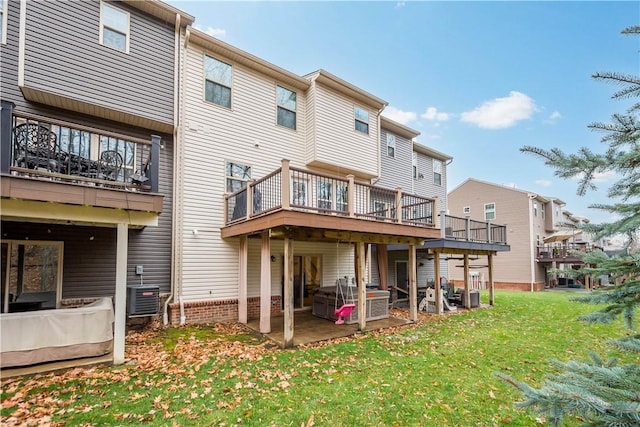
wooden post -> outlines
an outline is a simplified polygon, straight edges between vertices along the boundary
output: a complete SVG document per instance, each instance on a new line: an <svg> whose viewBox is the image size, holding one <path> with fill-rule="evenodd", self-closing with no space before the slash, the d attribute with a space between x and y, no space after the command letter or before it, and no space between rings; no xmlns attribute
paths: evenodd
<svg viewBox="0 0 640 427"><path fill-rule="evenodd" d="M494 288L493 267L493 254L488 254L488 269L489 291L489 303L492 307L493 306L495 301Z"/></svg>
<svg viewBox="0 0 640 427"><path fill-rule="evenodd" d="M261 244L261 265L260 288L260 332L266 334L271 332L270 315L271 317L271 256L269 231L264 231L261 235L262 239Z"/></svg>
<svg viewBox="0 0 640 427"><path fill-rule="evenodd" d="M238 281L239 285L238 292L238 319L239 323L246 324L248 320L247 299L247 281L248 259L248 237L244 235L239 237L238 264Z"/></svg>
<svg viewBox="0 0 640 427"><path fill-rule="evenodd" d="M416 245L412 243L409 245L408 252L408 259L409 281L409 297L410 319L414 322L418 320L417 309L417 256Z"/></svg>
<svg viewBox="0 0 640 427"><path fill-rule="evenodd" d="M290 209L290 202L291 198L290 193L291 180L290 163L289 159L282 159L281 164L281 203L282 209L286 210Z"/></svg>
<svg viewBox="0 0 640 427"><path fill-rule="evenodd" d="M358 305L358 328L361 332L366 328L366 288L364 279L365 271L365 247L364 242L357 242L355 246L355 252L357 267L357 283Z"/></svg>
<svg viewBox="0 0 640 427"><path fill-rule="evenodd" d="M13 142L12 137L13 115L14 103L8 101L2 100L0 104L0 173L10 174L12 146Z"/></svg>
<svg viewBox="0 0 640 427"><path fill-rule="evenodd" d="M245 190L246 192L246 217L244 217L248 220L250 219L253 213L253 195L254 191L252 183L256 181L252 181L254 180L248 182Z"/></svg>
<svg viewBox="0 0 640 427"><path fill-rule="evenodd" d="M113 361L114 364L122 364L125 360L126 311L127 272L128 248L128 225L125 223L117 223L117 229L116 252L116 267L114 309L114 328Z"/></svg>
<svg viewBox="0 0 640 427"><path fill-rule="evenodd" d="M464 282L465 304L465 308L470 310L471 306L470 294L469 281L469 255L465 253L464 256Z"/></svg>
<svg viewBox="0 0 640 427"><path fill-rule="evenodd" d="M355 177L351 174L347 175L348 182L347 195L348 211L349 217L355 217L355 181L354 183Z"/></svg>
<svg viewBox="0 0 640 427"><path fill-rule="evenodd" d="M395 220L398 224L403 222L402 215L402 188L398 187L397 189L396 187L396 202L395 200L396 208L396 216Z"/></svg>
<svg viewBox="0 0 640 427"><path fill-rule="evenodd" d="M294 343L293 341L294 337L294 267L293 244L293 240L288 237L285 237L284 242L284 299L283 303L284 307L284 348L292 348Z"/></svg>
<svg viewBox="0 0 640 427"><path fill-rule="evenodd" d="M435 310L436 314L442 314L442 306L444 305L439 302L442 300L442 292L440 284L440 260L439 253L437 250L434 254L434 264L435 284L436 282L435 289L435 297L436 301L435 306Z"/></svg>
<svg viewBox="0 0 640 427"><path fill-rule="evenodd" d="M157 135L152 135L152 142L150 156L150 167L148 172L149 182L148 184L151 186L151 192L156 193L159 191L160 159L160 155L161 137Z"/></svg>

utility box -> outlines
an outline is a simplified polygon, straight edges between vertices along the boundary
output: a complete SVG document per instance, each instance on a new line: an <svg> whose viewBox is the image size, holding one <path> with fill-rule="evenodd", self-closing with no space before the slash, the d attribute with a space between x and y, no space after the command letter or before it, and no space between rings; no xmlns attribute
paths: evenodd
<svg viewBox="0 0 640 427"><path fill-rule="evenodd" d="M159 304L159 286L151 285L141 285L137 286L127 286L127 315L131 317L134 316L150 316L158 314Z"/></svg>

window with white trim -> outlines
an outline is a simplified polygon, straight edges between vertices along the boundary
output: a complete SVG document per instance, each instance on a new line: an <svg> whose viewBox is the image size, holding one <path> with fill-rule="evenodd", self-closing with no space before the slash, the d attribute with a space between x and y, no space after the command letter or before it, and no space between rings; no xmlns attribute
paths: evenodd
<svg viewBox="0 0 640 427"><path fill-rule="evenodd" d="M533 204L533 213L534 217L537 217L538 215L538 206L537 202L534 201Z"/></svg>
<svg viewBox="0 0 640 427"><path fill-rule="evenodd" d="M361 107L355 106L354 108L355 126L355 130L367 134L369 133L369 112Z"/></svg>
<svg viewBox="0 0 640 427"><path fill-rule="evenodd" d="M232 67L231 65L209 56L205 55L204 63L205 71L205 100L227 108L231 108Z"/></svg>
<svg viewBox="0 0 640 427"><path fill-rule="evenodd" d="M338 184L336 188L336 209L344 212L348 211L348 189L347 185L340 185Z"/></svg>
<svg viewBox="0 0 640 427"><path fill-rule="evenodd" d="M390 157L395 157L396 143L396 139L395 135L391 134L387 134L386 136L387 150L387 155Z"/></svg>
<svg viewBox="0 0 640 427"><path fill-rule="evenodd" d="M277 117L277 124L294 130L296 129L296 113L297 105L296 94L297 93L280 86L276 86Z"/></svg>
<svg viewBox="0 0 640 427"><path fill-rule="evenodd" d="M226 161L226 190L228 193L232 193L247 186L247 182L251 179L251 167L237 163Z"/></svg>
<svg viewBox="0 0 640 427"><path fill-rule="evenodd" d="M292 182L292 198L291 205L306 206L307 204L307 181L303 180L298 180L294 179Z"/></svg>
<svg viewBox="0 0 640 427"><path fill-rule="evenodd" d="M469 214L470 212L470 207L468 206L464 207L463 208L463 213L465 214Z"/></svg>
<svg viewBox="0 0 640 427"><path fill-rule="evenodd" d="M325 209L332 209L333 203L332 205L333 198L332 183L324 181L317 181L317 200L318 208Z"/></svg>
<svg viewBox="0 0 640 427"><path fill-rule="evenodd" d="M433 160L433 171L434 181L433 181L435 185L442 185L442 161L434 159Z"/></svg>
<svg viewBox="0 0 640 427"><path fill-rule="evenodd" d="M542 219L545 219L545 204L541 204L541 215Z"/></svg>
<svg viewBox="0 0 640 427"><path fill-rule="evenodd" d="M496 210L495 203L486 203L488 204L484 204L484 216L485 220L494 220L496 217Z"/></svg>
<svg viewBox="0 0 640 427"><path fill-rule="evenodd" d="M130 14L122 9L116 7L109 3L101 2L101 9L100 38L100 44L128 53L129 51L130 29Z"/></svg>
<svg viewBox="0 0 640 427"><path fill-rule="evenodd" d="M8 0L0 0L0 43L6 44L6 34L7 22L8 4Z"/></svg>

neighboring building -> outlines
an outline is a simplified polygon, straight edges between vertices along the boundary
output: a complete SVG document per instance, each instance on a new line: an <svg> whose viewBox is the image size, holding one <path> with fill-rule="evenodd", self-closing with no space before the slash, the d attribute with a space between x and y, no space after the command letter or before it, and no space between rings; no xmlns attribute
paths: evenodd
<svg viewBox="0 0 640 427"><path fill-rule="evenodd" d="M496 288L537 291L558 284L557 277L548 271L557 268L571 268L583 262L570 251L575 250L588 250L594 245L587 239L583 239L582 233L571 229L569 224L577 225L589 220L575 217L564 209L565 203L561 200L514 188L470 178L448 193L448 212L452 215L468 218L472 221L494 221L507 225L509 243L512 251L496 259L494 278ZM450 277L459 283L464 279L459 259L450 259L449 264ZM487 276L486 267L480 262L471 266L472 273L481 284Z"/></svg>
<svg viewBox="0 0 640 427"><path fill-rule="evenodd" d="M177 104L177 80L180 37L194 18L160 2L137 2L86 1L78 2L4 1L0 70L2 109L0 168L2 184L2 312L19 311L31 303L57 308L82 304L100 297L115 297L114 361L121 362L124 356L124 337L126 286L142 283L158 285L163 293L171 293L173 190L173 177Z"/></svg>

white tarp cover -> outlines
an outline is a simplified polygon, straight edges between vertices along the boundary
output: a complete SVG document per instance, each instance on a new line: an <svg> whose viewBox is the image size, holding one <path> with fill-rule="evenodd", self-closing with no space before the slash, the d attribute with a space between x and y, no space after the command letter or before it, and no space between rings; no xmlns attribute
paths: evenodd
<svg viewBox="0 0 640 427"><path fill-rule="evenodd" d="M113 325L114 317L113 306L111 298L102 298L83 307L0 314L1 352L20 351L38 349L48 347L60 347L79 344L93 344L113 340Z"/></svg>

